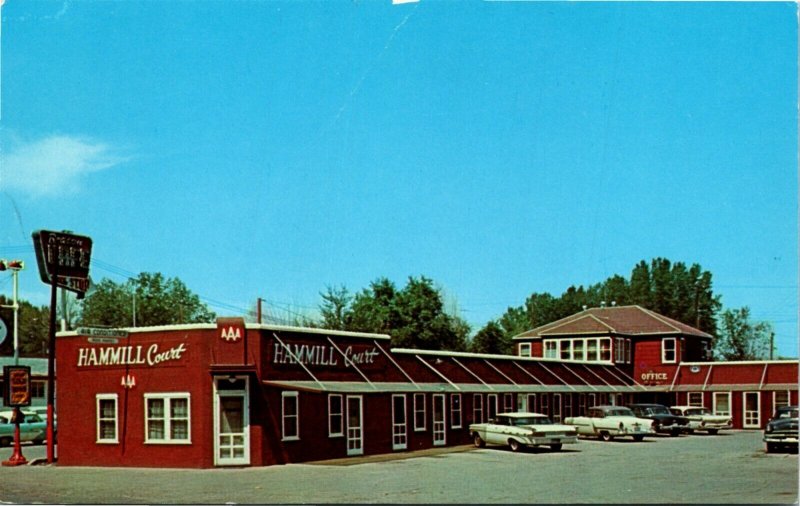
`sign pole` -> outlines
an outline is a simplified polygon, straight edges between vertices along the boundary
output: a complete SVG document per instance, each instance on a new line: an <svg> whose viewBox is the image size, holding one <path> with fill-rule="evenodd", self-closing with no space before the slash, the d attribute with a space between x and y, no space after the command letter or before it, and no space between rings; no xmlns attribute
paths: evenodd
<svg viewBox="0 0 800 506"><path fill-rule="evenodd" d="M50 311L48 351L47 405L47 462L51 465L54 461L54 443L53 439L54 415L55 384L54 377L54 372L56 345L55 341L56 323L57 285L59 266L59 261L61 254L60 244L57 248L56 260L53 264L53 271L51 281L51 296Z"/></svg>

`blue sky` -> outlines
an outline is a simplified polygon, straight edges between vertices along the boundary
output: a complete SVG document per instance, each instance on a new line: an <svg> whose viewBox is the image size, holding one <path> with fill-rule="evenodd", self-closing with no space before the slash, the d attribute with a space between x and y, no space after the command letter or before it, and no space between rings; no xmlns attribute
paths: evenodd
<svg viewBox="0 0 800 506"><path fill-rule="evenodd" d="M21 257L29 262L21 277L21 297L45 305L49 290L38 278L29 234L35 229L71 230L94 238L92 277L120 280L143 271L178 277L222 315L239 315L264 297L269 315L282 318L315 310L327 285L343 285L356 292L383 275L403 287L408 276L427 275L443 288L475 331L534 292L562 293L569 285L597 283L616 273L627 276L638 261L658 257L698 264L714 274L714 288L727 308L750 306L755 318L773 322L780 354L798 354L797 5L790 3L624 3L432 1L392 6L391 1L6 1L2 8L2 111L0 137L0 257ZM0 293L11 295L8 275L0 277Z"/></svg>

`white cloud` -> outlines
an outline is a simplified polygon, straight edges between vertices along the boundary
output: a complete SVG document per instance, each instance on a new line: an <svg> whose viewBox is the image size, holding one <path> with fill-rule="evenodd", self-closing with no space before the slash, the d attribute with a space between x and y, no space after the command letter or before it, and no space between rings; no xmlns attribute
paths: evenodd
<svg viewBox="0 0 800 506"><path fill-rule="evenodd" d="M0 190L15 189L35 197L44 197L57 195L74 194L80 190L80 183L88 174L108 169L128 160L114 153L114 149L108 145L91 139L62 135L54 135L37 141L17 144L8 152L0 153Z"/></svg>

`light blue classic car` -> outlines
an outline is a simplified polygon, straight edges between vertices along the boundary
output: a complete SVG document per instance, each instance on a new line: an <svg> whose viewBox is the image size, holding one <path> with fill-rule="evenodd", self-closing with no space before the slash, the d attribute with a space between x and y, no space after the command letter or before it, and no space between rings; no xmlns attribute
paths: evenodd
<svg viewBox="0 0 800 506"><path fill-rule="evenodd" d="M20 423L20 439L22 442L31 441L35 444L40 444L45 441L47 432L46 422L46 418L33 411L22 409L25 416L24 422ZM11 410L0 411L0 447L13 445L15 424L11 422L13 411ZM56 438L56 424L54 420L54 441Z"/></svg>

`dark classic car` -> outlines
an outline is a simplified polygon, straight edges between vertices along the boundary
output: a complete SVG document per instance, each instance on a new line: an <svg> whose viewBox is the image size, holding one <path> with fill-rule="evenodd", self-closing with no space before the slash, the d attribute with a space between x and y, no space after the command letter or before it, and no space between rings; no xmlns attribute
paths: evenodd
<svg viewBox="0 0 800 506"><path fill-rule="evenodd" d="M779 449L793 449L796 451L798 447L798 406L785 406L777 409L773 417L765 427L763 440L766 444L766 453L774 452Z"/></svg>
<svg viewBox="0 0 800 506"><path fill-rule="evenodd" d="M636 403L628 406L638 417L650 419L654 421L653 428L659 433L666 433L672 436L677 436L687 430L689 420L685 417L672 414L666 406L659 404Z"/></svg>

